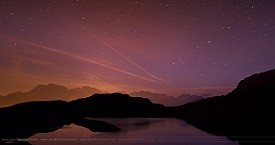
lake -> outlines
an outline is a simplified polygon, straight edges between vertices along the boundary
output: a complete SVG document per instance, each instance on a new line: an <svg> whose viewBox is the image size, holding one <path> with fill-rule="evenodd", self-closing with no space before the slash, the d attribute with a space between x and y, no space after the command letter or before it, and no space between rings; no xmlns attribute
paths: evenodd
<svg viewBox="0 0 275 145"><path fill-rule="evenodd" d="M53 143L61 145L68 145L81 144L86 145L90 144L97 145L101 144L109 145L132 144L137 145L141 144L152 145L162 145L166 144L181 145L197 145L201 144L226 145L238 145L238 143L227 139L226 137L218 136L213 135L200 130L187 123L183 121L178 119L164 118L90 118L88 119L105 121L118 127L121 128L121 131L115 132L92 132L84 127L78 126L74 124L67 125L62 128L50 133L40 133L36 134L28 139L28 142L34 145L47 145Z"/></svg>

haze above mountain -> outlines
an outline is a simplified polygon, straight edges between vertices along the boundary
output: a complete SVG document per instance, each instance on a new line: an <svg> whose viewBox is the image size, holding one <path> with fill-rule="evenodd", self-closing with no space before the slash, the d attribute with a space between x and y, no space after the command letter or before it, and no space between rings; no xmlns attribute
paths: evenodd
<svg viewBox="0 0 275 145"><path fill-rule="evenodd" d="M54 84L49 84L47 85L39 85L31 90L27 92L16 92L9 94L6 96L0 96L0 107L5 107L20 103L32 101L39 101L60 100L69 101L85 97L90 96L97 93L107 93L98 89L85 86L81 88L69 89L63 86ZM165 94L155 93L147 91L140 91L138 92L134 92L130 93L131 96L144 97L149 99L154 103L165 104L163 105L170 106L176 106L184 104L202 99L203 97L195 95L185 94L183 94L177 97L171 96L169 96Z"/></svg>

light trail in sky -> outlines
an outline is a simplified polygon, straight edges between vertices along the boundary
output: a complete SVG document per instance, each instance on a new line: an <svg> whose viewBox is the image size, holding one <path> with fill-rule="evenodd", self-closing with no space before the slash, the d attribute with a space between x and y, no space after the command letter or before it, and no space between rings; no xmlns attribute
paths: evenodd
<svg viewBox="0 0 275 145"><path fill-rule="evenodd" d="M136 63L128 57L120 52L115 48L110 45L106 42L98 38L96 39L99 41L105 46L110 49L123 58L133 65L137 67L145 73L151 77L159 81L164 82L170 85L174 84L166 80L160 78L154 75L146 70L138 64Z"/></svg>
<svg viewBox="0 0 275 145"><path fill-rule="evenodd" d="M56 49L41 45L30 42L13 37L8 35L4 34L1 33L0 35L4 37L8 38L14 41L20 42L28 45L31 46L39 48L53 52L64 55L70 57L87 62L91 64L93 64L110 69L127 75L130 76L144 80L156 83L163 84L162 82L154 80L138 75L131 72L114 67L95 60L74 54L69 53L61 50Z"/></svg>

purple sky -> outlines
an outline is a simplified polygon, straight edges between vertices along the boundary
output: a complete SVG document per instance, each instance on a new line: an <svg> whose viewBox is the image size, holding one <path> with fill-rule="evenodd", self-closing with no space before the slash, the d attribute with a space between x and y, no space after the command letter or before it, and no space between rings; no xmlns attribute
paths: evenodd
<svg viewBox="0 0 275 145"><path fill-rule="evenodd" d="M11 92L28 90L39 84L55 83L69 87L82 86L86 85L107 91L132 91L147 90L172 94L182 93L191 90L195 92L203 89L214 90L235 87L240 80L249 75L275 68L275 26L274 21L275 15L275 0L269 0L129 0L0 0L0 7L0 94L5 95Z"/></svg>

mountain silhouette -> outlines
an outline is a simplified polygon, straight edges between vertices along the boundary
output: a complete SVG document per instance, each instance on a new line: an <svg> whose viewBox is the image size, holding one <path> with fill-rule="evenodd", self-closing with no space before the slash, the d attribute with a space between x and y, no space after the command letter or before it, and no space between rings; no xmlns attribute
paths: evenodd
<svg viewBox="0 0 275 145"><path fill-rule="evenodd" d="M37 101L18 104L8 107L0 108L0 116L1 120L0 125L0 138L27 138L37 133L54 131L60 128L64 125L73 123L87 128L92 131L118 131L120 129L113 125L103 121L90 120L86 117L132 118L139 117L170 117L182 119L203 130L213 134L225 136L242 144L250 143L254 141L260 142L263 141L274 141L275 131L273 112L275 109L275 70L271 70L263 73L255 74L240 81L236 89L226 95L207 98L192 102L179 106L168 107L160 104L152 103L148 98L136 97L131 97L130 95L118 93L104 94L95 94L89 97L74 100L69 102L61 101ZM32 90L32 92L38 92L45 86L40 86ZM14 93L17 95L22 95L22 93ZM66 92L66 88L60 87ZM6 142L2 140L0 143Z"/></svg>
<svg viewBox="0 0 275 145"><path fill-rule="evenodd" d="M80 114L81 116L98 117L154 117L163 116L163 115L165 108L163 105L157 104L152 103L149 99L140 97L131 97L127 94L115 93L111 93L113 94L95 94L89 97L75 100L70 102L71 107L75 114Z"/></svg>
<svg viewBox="0 0 275 145"><path fill-rule="evenodd" d="M177 97L171 96L169 96L163 93L155 93L148 91L141 91L137 92L133 92L129 94L132 96L137 96L144 97L149 99L154 103L165 104L163 105L170 106L176 106L185 104L191 102L199 100L204 98L202 96L187 94L181 94L181 95Z"/></svg>
<svg viewBox="0 0 275 145"><path fill-rule="evenodd" d="M178 102L181 102L179 103L178 104L178 105L182 105L188 103L193 102L203 99L205 99L201 96L198 95L184 94L179 95L181 96L175 97Z"/></svg>
<svg viewBox="0 0 275 145"><path fill-rule="evenodd" d="M6 96L0 96L0 107L5 107L20 103L32 101L41 101L60 100L68 101L73 100L79 98L85 97L96 93L103 93L103 92L95 88L91 88L87 86L81 87L83 88L67 89L66 87L54 84L49 84L47 85L39 85L31 90L27 92L17 92L9 94Z"/></svg>
<svg viewBox="0 0 275 145"><path fill-rule="evenodd" d="M106 93L102 91L95 88L90 88L92 87L85 86L81 88L67 89L66 87L59 85L53 84L49 84L47 85L39 85L31 90L27 92L16 92L9 94L5 96L0 96L0 107L5 107L25 102L36 101L41 101L60 100L69 101L88 96L98 93ZM203 97L195 95L185 94L183 94L177 97L171 96L169 96L163 93L162 94L158 93L155 93L147 91L141 91L137 92L133 92L128 95L139 97L142 97L150 99L153 103L163 104L167 106L176 106L184 104L198 100L203 98ZM124 93L126 92L122 92L120 93Z"/></svg>
<svg viewBox="0 0 275 145"><path fill-rule="evenodd" d="M232 139L238 141L243 144L254 141L267 141L269 140L274 141L274 138L270 137L275 135L275 126L274 124L275 120L273 116L273 112L275 109L275 70L271 70L263 73L255 74L240 81L236 89L224 96L218 96L205 99L201 100L178 107L175 114L180 115L183 119L196 126L208 132L220 135L227 136Z"/></svg>

